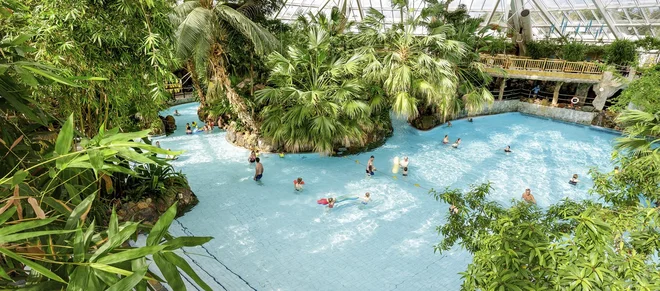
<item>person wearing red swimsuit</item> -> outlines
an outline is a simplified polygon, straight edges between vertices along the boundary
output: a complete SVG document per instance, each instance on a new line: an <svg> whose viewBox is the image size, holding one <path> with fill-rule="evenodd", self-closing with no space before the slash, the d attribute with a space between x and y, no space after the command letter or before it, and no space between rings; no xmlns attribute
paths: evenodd
<svg viewBox="0 0 660 291"><path fill-rule="evenodd" d="M297 179L293 181L294 187L296 191L301 191L303 190L303 186L305 183L301 177L298 177Z"/></svg>

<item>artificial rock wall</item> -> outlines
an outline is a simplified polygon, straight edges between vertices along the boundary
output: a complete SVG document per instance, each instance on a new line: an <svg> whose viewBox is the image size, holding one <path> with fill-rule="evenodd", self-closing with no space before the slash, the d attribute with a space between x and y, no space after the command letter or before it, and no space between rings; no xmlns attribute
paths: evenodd
<svg viewBox="0 0 660 291"><path fill-rule="evenodd" d="M516 100L509 100L505 101L495 101L491 106L486 106L480 111L472 115L489 115L510 112L520 112L526 114L550 118L563 121L568 122L590 125L597 114L596 112L584 112L584 111L545 106L538 104L533 104Z"/></svg>

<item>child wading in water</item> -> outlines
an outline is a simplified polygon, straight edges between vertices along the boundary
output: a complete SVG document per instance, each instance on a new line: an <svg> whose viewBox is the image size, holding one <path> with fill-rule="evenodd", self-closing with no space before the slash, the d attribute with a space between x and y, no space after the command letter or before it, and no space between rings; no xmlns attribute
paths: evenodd
<svg viewBox="0 0 660 291"><path fill-rule="evenodd" d="M297 191L301 191L303 190L303 186L305 183L301 177L298 177L297 179L293 181L294 185L294 189Z"/></svg>

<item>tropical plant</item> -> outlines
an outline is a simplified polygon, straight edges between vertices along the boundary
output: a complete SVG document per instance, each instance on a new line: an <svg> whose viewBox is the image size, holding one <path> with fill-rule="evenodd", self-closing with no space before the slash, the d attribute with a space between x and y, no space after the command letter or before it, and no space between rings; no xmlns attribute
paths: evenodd
<svg viewBox="0 0 660 291"><path fill-rule="evenodd" d="M367 133L375 126L370 117L372 110L380 106L377 97L370 100L363 83L360 79L363 62L361 55L338 56L332 53L331 36L322 26L309 26L306 43L289 46L287 56L274 51L268 58L268 64L272 68L270 82L274 87L268 87L256 92L257 99L264 107L261 113L263 120L262 133L277 144L282 144L287 151L301 151L312 150L323 153L331 153L337 145L349 146L354 143L365 145Z"/></svg>
<svg viewBox="0 0 660 291"><path fill-rule="evenodd" d="M437 228L443 239L435 248L440 253L447 251L457 244L471 253L473 258L466 271L461 273L463 280L461 290L656 290L660 287L657 267L652 258L660 249L658 228L660 220L660 211L656 208L633 206L618 207L587 201L578 202L565 200L546 209L542 209L523 201L514 202L511 207L504 207L487 199L491 189L490 183L472 187L464 195L460 190L431 191L435 198L459 208L458 214L447 214L447 222Z"/></svg>
<svg viewBox="0 0 660 291"><path fill-rule="evenodd" d="M107 80L87 84L86 87L54 84L46 88L38 88L32 97L56 118L63 119L73 113L78 120L79 130L87 136L94 135L102 123L109 127L121 127L125 130L137 130L149 128L153 120L158 120L158 113L172 96L164 88L165 83L176 81L172 72L174 59L171 40L172 30L168 16L172 8L171 1L114 1L110 4L105 1L85 0L27 0L22 2L24 7L9 16L12 25L4 26L1 36L5 43L23 34L25 44L32 48L14 56L14 61L34 61L50 64L58 68L58 75L67 77L78 76L104 76Z"/></svg>
<svg viewBox="0 0 660 291"><path fill-rule="evenodd" d="M148 280L165 281L176 290L186 290L179 269L187 274L200 286L205 290L212 290L192 269L188 263L175 252L185 246L189 247L201 245L212 239L211 237L183 237L173 238L166 233L176 214L176 204L171 206L151 229L144 247L130 247L127 241L136 235L143 226L136 222L126 222L120 225L113 209L107 230L97 230L96 221L86 218L96 198L94 194L85 198L76 206L65 201L44 199L38 192L32 194L15 195L1 200L5 205L0 211L0 279L0 287L7 290L15 289L26 290L126 290L147 290ZM165 279L160 278L150 271L146 258L150 254ZM13 186L16 193L20 192L18 184Z"/></svg>
<svg viewBox="0 0 660 291"><path fill-rule="evenodd" d="M639 204L640 198L652 202L660 202L660 111L652 113L636 110L625 110L617 117L616 122L624 128L625 137L619 138L616 143L613 155L614 160L620 165L622 170L616 173L601 173L592 169L594 179L594 192L601 194L605 201L619 205L628 205L633 206Z"/></svg>
<svg viewBox="0 0 660 291"><path fill-rule="evenodd" d="M552 58L558 56L559 47L556 43L550 40L542 40L538 41L533 41L525 43L527 50L527 55L532 58L535 59Z"/></svg>
<svg viewBox="0 0 660 291"><path fill-rule="evenodd" d="M567 61L576 62L580 61L584 61L586 57L587 46L583 43L574 41L563 44L561 47L561 58Z"/></svg>
<svg viewBox="0 0 660 291"><path fill-rule="evenodd" d="M637 60L637 47L633 41L627 40L616 40L609 45L607 49L606 58L607 63L622 66L626 66L634 64Z"/></svg>
<svg viewBox="0 0 660 291"><path fill-rule="evenodd" d="M257 131L258 127L253 119L243 98L237 94L232 86L227 69L226 56L226 45L232 33L238 32L251 42L254 50L259 55L265 55L278 47L278 41L272 34L226 3L207 0L196 0L192 1L186 1L176 6L173 21L176 28L176 50L179 57L187 62L187 71L194 72L193 79L202 106L216 99L227 98L241 121L249 128ZM199 83L208 81L208 88L205 94ZM247 11L250 6L260 4L256 2L246 2L244 7Z"/></svg>
<svg viewBox="0 0 660 291"><path fill-rule="evenodd" d="M614 105L609 109L611 110L619 112L624 110L632 104L637 109L650 113L655 113L660 111L660 87L657 85L660 84L660 65L656 65L645 72L641 77L636 79L629 83L629 84L615 100Z"/></svg>
<svg viewBox="0 0 660 291"><path fill-rule="evenodd" d="M457 91L460 87L459 81L465 77L460 75L466 71L461 70L457 64L466 54L464 43L446 38L451 31L451 26L436 27L428 36L416 36L415 32L419 24L419 19L412 19L410 11L405 5L401 9L402 13L408 11L404 22L384 31L384 16L372 8L367 19L360 27L361 33L357 38L366 45L364 49L368 62L364 70L364 76L371 82L381 84L388 98L394 113L411 119L417 118L422 113L432 113L443 119L462 110L462 102L468 107L477 107L492 100L492 95L484 93L484 88L467 88L462 92ZM467 91L460 100L457 95ZM474 65L475 71L480 72L478 65Z"/></svg>

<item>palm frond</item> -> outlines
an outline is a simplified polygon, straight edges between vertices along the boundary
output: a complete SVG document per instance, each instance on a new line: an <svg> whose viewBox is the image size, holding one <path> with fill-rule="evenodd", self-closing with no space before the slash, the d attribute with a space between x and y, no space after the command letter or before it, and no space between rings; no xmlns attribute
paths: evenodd
<svg viewBox="0 0 660 291"><path fill-rule="evenodd" d="M215 5L214 11L218 18L226 22L234 29L238 31L252 43L257 54L264 56L280 47L279 46L279 42L274 35L239 12L226 5Z"/></svg>

